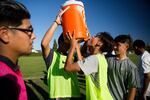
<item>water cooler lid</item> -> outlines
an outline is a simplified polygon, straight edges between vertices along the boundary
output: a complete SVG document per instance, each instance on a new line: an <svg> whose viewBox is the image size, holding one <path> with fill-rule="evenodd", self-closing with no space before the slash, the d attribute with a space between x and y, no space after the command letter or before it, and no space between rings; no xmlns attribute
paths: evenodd
<svg viewBox="0 0 150 100"><path fill-rule="evenodd" d="M69 0L65 2L62 6L62 7L72 4L76 4L80 5L84 7L83 3L80 1L73 0Z"/></svg>

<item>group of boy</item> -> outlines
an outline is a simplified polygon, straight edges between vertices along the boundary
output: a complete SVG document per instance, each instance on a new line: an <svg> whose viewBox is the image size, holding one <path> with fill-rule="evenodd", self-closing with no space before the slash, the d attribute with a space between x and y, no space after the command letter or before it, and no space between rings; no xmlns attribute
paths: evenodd
<svg viewBox="0 0 150 100"><path fill-rule="evenodd" d="M83 56L80 51L81 50L80 45L79 39L75 39L74 36L67 35L70 42L65 42L62 33L58 40L59 48L56 50L49 48L49 45L52 39L54 33L56 29L62 22L61 17L65 11L60 11L58 15L53 23L44 36L41 43L43 57L47 68L48 73L47 77L49 92L49 98L53 100L67 100L80 99L80 91L76 72L81 72L85 74L86 86L86 100L124 100L129 99L127 100L141 99L148 100L150 95L150 89L149 85L150 75L150 54L144 49L145 45L144 41L140 40L136 40L133 44L133 48L136 54L141 56L140 63L138 68L127 56L127 51L131 46L132 40L129 35L119 35L114 40L109 33L105 32L100 32L96 34L96 36L89 38L88 42L86 42L87 57ZM31 53L33 40L35 39L35 35L30 21L30 14L24 5L16 1L10 0L5 0L0 2L0 99L9 100L27 100L27 95L25 85L23 81L20 69L18 63L18 58L23 55L27 55ZM115 50L115 55L111 56L106 56L102 53L107 52L111 52ZM77 54L78 60L74 62L74 56L75 52ZM138 90L139 98L135 98Z"/></svg>

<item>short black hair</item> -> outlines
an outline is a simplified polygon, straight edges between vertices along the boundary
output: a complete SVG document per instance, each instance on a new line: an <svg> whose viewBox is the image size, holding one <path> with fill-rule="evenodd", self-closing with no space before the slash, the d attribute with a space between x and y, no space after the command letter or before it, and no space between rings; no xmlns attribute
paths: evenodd
<svg viewBox="0 0 150 100"><path fill-rule="evenodd" d="M142 40L138 39L133 42L133 47L144 48L145 48L145 42Z"/></svg>
<svg viewBox="0 0 150 100"><path fill-rule="evenodd" d="M58 44L62 43L63 41L64 43L64 39L63 34L61 34L58 39Z"/></svg>
<svg viewBox="0 0 150 100"><path fill-rule="evenodd" d="M13 0L3 0L1 1L0 2L0 27L3 26L16 26L16 27L22 24L22 20L25 19L30 19L31 16L29 12L25 6L21 3Z"/></svg>
<svg viewBox="0 0 150 100"><path fill-rule="evenodd" d="M130 35L118 35L114 40L116 44L118 42L123 43L127 43L129 46L130 48L132 44L132 39Z"/></svg>
<svg viewBox="0 0 150 100"><path fill-rule="evenodd" d="M103 52L111 53L113 50L114 42L113 41L113 37L107 32L100 32L96 34L96 37L100 38L100 39L103 43L103 44L100 50Z"/></svg>

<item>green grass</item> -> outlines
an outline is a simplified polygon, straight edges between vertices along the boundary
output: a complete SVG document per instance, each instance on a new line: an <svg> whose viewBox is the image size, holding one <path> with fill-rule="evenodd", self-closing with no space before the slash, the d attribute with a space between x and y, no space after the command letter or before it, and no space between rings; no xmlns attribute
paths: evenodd
<svg viewBox="0 0 150 100"><path fill-rule="evenodd" d="M21 67L22 72L23 70L23 74L24 78L35 77L42 77L44 75L44 71L46 71L46 69L44 61L42 57L43 56L23 56L25 57L21 57L19 60L19 64Z"/></svg>
<svg viewBox="0 0 150 100"><path fill-rule="evenodd" d="M46 67L43 59L41 55L42 54L33 54L30 56L25 56L20 58L19 60L19 64L21 67L21 71L22 69L24 79L26 83L28 95L28 99L31 100L48 100L48 88L46 82L47 84L46 79ZM85 91L85 84L84 86L85 81L84 76L83 76L79 77L79 79L80 89L83 94L86 94L84 93ZM136 65L138 60L138 59L136 55L132 54L130 54L129 57Z"/></svg>
<svg viewBox="0 0 150 100"><path fill-rule="evenodd" d="M31 100L48 100L48 88L46 82L47 84L46 79L46 67L43 59L41 55L34 55L30 56L25 56L20 58L19 60L19 64L21 68L26 85L28 94L28 99Z"/></svg>
<svg viewBox="0 0 150 100"><path fill-rule="evenodd" d="M138 56L134 54L131 54L127 56L132 60L130 61L134 61L132 62L137 65L138 63L139 57Z"/></svg>

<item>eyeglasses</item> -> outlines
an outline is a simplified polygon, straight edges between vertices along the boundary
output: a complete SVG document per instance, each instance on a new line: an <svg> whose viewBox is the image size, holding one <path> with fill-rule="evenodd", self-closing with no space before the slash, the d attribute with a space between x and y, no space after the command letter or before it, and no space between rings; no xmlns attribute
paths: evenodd
<svg viewBox="0 0 150 100"><path fill-rule="evenodd" d="M25 33L26 33L26 34L31 36L33 32L33 28L32 27L29 29L22 28L12 27L8 27L6 28L17 30L21 31Z"/></svg>

